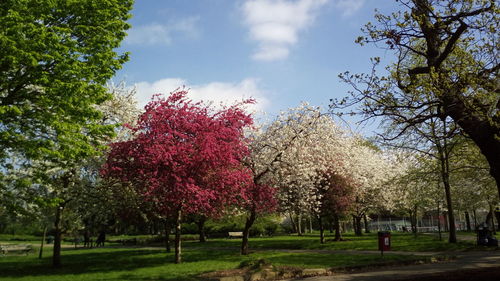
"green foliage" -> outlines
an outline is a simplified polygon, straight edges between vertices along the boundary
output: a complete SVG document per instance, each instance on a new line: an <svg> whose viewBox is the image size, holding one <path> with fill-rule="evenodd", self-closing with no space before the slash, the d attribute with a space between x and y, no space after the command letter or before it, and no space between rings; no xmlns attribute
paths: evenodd
<svg viewBox="0 0 500 281"><path fill-rule="evenodd" d="M227 237L228 232L239 232L243 231L246 217L242 215L237 216L229 216L214 220L208 220L205 225L205 231L209 237ZM276 215L269 215L258 217L250 229L250 236L271 236L279 232L283 232L280 222L281 219ZM185 233L197 233L198 230L196 224L190 224L182 226L187 228Z"/></svg>
<svg viewBox="0 0 500 281"><path fill-rule="evenodd" d="M97 140L112 133L112 127L101 125L95 122L101 118L101 113L94 106L110 98L104 85L128 58L127 54L119 54L114 51L126 35L125 31L130 26L126 23L132 4L132 0L104 0L100 1L86 0L5 0L0 3L0 160L5 159L11 151L20 152L27 158L60 161L84 158L96 152Z"/></svg>
<svg viewBox="0 0 500 281"><path fill-rule="evenodd" d="M250 235L253 236L272 236L279 232L282 233L283 229L280 224L281 219L279 216L275 215L270 215L266 216L258 217L250 230Z"/></svg>
<svg viewBox="0 0 500 281"><path fill-rule="evenodd" d="M210 236L214 237L212 236L227 237L227 232L239 231L243 231L245 219L244 216L227 216L222 218L214 220L209 220L205 223L206 233Z"/></svg>

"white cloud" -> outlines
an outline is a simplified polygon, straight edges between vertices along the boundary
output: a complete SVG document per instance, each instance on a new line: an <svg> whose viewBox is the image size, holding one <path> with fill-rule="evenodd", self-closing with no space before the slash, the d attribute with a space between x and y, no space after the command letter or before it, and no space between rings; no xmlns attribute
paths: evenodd
<svg viewBox="0 0 500 281"><path fill-rule="evenodd" d="M197 25L199 17L189 17L187 18L175 21L166 24L154 23L143 25L134 26L128 31L128 35L125 39L125 44L136 45L169 45L175 37L184 37L193 38L197 36L199 32Z"/></svg>
<svg viewBox="0 0 500 281"><path fill-rule="evenodd" d="M296 1L286 0L246 0L242 7L245 24L248 26L250 38L258 42L259 47L252 57L257 60L268 61L279 60L287 58L289 53L289 49L298 42L298 33L312 24L320 8L330 0L300 0Z"/></svg>
<svg viewBox="0 0 500 281"><path fill-rule="evenodd" d="M342 11L342 16L345 17L351 16L361 8L364 4L365 0L336 0L335 3L336 8Z"/></svg>
<svg viewBox="0 0 500 281"><path fill-rule="evenodd" d="M266 92L259 88L257 79L250 78L245 79L237 83L217 82L213 82L201 85L190 85L186 80L179 78L166 78L151 83L147 82L140 82L135 85L137 92L137 97L139 101L139 106L142 108L150 101L152 96L159 93L167 95L179 88L186 86L189 90L188 96L195 101L209 101L216 105L223 104L228 105L250 98L255 99L257 103L253 105L248 106L248 110L251 112L262 110L269 105L269 101L265 96Z"/></svg>

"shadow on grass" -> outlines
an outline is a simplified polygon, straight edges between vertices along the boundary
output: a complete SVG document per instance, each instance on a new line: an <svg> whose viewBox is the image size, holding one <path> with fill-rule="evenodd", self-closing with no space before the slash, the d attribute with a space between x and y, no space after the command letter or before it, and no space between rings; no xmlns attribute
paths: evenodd
<svg viewBox="0 0 500 281"><path fill-rule="evenodd" d="M167 266L173 264L173 253L167 253L163 250L102 248L98 249L63 250L61 259L63 265L59 268L52 268L51 263L51 256L39 260L36 255L6 257L0 258L0 267L1 277L19 278L33 277L49 277L49 280L58 280L58 277L85 274L91 274L105 276L108 274L113 273L110 279L116 279L112 276L120 275L119 280L153 280L146 276L135 275L128 272L138 269L144 269L158 267L163 265ZM184 266L185 270L189 271L190 263L196 263L206 261L228 261L233 260L238 253L233 251L187 251L183 253L184 264L178 266ZM190 276L187 274L181 278L178 276L156 276L154 280L194 280L196 273Z"/></svg>
<svg viewBox="0 0 500 281"><path fill-rule="evenodd" d="M423 257L409 256L405 256L388 254L383 257L377 254L369 255L357 255L335 254L320 254L321 258L318 258L318 254L314 255L294 254L290 254L282 255L284 254L265 258L268 260L274 265L281 266L293 266L303 268L342 268L356 266L356 267L370 265L374 265L391 264L397 262L402 262L420 260L424 259Z"/></svg>

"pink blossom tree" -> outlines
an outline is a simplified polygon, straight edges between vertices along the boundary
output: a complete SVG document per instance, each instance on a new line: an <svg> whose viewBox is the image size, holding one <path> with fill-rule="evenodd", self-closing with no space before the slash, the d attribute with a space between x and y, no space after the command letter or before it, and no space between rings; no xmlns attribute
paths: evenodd
<svg viewBox="0 0 500 281"><path fill-rule="evenodd" d="M158 95L145 107L145 111L140 117L136 126L130 127L133 137L129 140L112 144L107 162L103 169L103 174L131 185L137 190L144 200L151 201L164 216L174 217L176 222L175 245L175 263L181 263L181 244L180 239L182 216L195 213L214 214L219 209L245 200L248 193L246 189L253 186L252 172L242 165L242 160L249 152L243 137L243 129L252 124L252 117L244 111L243 106L254 101L248 100L236 105L216 109L202 102L195 103L188 99L186 91L177 91L164 98Z"/></svg>

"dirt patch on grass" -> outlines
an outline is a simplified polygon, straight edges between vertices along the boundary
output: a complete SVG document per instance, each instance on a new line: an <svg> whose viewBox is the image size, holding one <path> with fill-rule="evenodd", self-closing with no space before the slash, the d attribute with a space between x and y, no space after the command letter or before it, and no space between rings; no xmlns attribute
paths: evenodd
<svg viewBox="0 0 500 281"><path fill-rule="evenodd" d="M202 280L209 279L213 279L219 277L238 276L242 276L247 275L250 270L249 268L240 268L238 269L224 270L212 272L205 273L199 276Z"/></svg>

